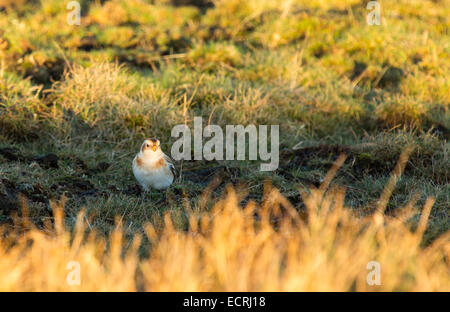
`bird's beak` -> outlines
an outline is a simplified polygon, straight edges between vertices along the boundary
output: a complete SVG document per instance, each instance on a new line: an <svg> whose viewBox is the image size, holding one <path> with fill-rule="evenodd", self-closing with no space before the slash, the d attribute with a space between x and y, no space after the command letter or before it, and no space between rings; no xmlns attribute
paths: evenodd
<svg viewBox="0 0 450 312"><path fill-rule="evenodd" d="M159 146L154 145L153 147L152 145L152 149L155 153L157 151L158 147Z"/></svg>

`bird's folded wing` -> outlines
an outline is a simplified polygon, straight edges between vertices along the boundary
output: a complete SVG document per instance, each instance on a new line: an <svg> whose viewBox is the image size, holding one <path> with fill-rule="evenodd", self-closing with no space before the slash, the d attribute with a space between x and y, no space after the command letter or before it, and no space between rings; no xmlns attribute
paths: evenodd
<svg viewBox="0 0 450 312"><path fill-rule="evenodd" d="M174 165L173 164L173 160L168 156L164 154L164 158L169 167L175 177L177 175L177 171Z"/></svg>

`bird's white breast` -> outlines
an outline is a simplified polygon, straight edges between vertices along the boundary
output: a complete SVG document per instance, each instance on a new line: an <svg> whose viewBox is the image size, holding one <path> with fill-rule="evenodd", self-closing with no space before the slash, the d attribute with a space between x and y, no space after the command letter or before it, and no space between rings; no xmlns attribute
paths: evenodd
<svg viewBox="0 0 450 312"><path fill-rule="evenodd" d="M143 158L140 167L137 162L138 154L133 161L133 172L136 179L142 186L144 189L148 191L150 187L157 189L165 189L171 185L174 178L167 164L158 168L154 167L155 160L151 159L147 159Z"/></svg>

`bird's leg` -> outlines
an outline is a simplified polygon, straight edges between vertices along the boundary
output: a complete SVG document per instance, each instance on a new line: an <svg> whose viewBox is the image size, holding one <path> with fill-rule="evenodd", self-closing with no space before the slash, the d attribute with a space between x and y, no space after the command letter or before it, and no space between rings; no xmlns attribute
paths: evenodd
<svg viewBox="0 0 450 312"><path fill-rule="evenodd" d="M151 194L151 192L149 188L143 186L141 192L141 201L144 202L144 201L150 192L150 196Z"/></svg>
<svg viewBox="0 0 450 312"><path fill-rule="evenodd" d="M140 196L141 202L143 203L145 199L147 191L146 190L142 190Z"/></svg>
<svg viewBox="0 0 450 312"><path fill-rule="evenodd" d="M148 192L150 196L150 202L153 202L153 196L154 198L153 194L154 196L154 190L153 189L149 189L149 192Z"/></svg>

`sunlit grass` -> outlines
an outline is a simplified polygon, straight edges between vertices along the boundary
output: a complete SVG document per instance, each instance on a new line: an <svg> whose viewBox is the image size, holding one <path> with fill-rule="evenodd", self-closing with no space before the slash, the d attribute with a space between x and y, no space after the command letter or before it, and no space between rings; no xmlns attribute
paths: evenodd
<svg viewBox="0 0 450 312"><path fill-rule="evenodd" d="M207 7L191 0L189 6L174 6L172 0L143 0L81 1L81 26L68 25L64 0L24 1L0 0L0 189L0 222L6 232L0 243L0 290L448 290L450 173L449 151L450 115L450 1L407 0L382 2L382 26L371 26L366 23L367 0L217 0ZM178 124L190 124L196 115L216 125L280 125L280 168L274 172L258 172L256 162L179 162L180 176L167 193L155 192L150 198L138 194L130 164L144 137L157 137L168 154L172 144L171 129ZM366 285L367 263L374 260L381 263L382 286ZM334 179L336 185L323 184L327 171L343 150L349 155ZM81 286L69 286L66 282L69 261L81 263ZM405 171L401 179L388 178L404 148L411 148L410 159L399 168ZM47 168L36 162L34 157L51 152L58 157L58 168ZM215 173L223 178L215 190L204 189ZM419 211L414 207L424 207L421 216L411 216ZM28 219L20 211L20 207L28 208Z"/></svg>

